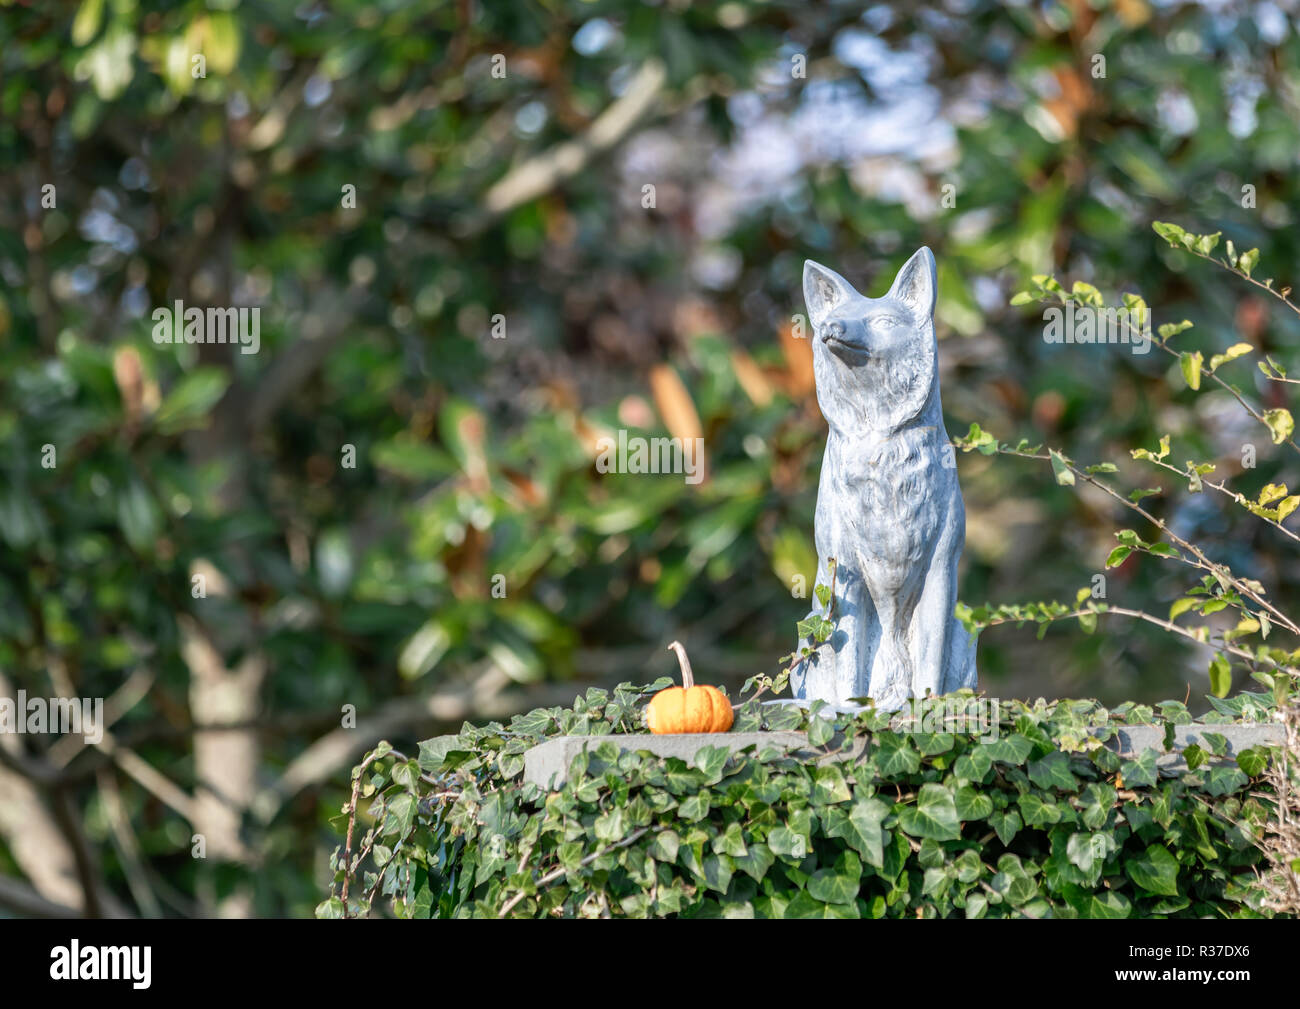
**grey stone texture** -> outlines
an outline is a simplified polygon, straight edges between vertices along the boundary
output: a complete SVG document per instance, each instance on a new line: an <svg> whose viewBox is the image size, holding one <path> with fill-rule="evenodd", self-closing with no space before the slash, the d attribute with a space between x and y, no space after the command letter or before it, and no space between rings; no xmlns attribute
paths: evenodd
<svg viewBox="0 0 1300 1009"><path fill-rule="evenodd" d="M691 763L696 752L705 746L725 746L734 752L753 745L758 753L768 747L778 747L797 757L809 760L854 760L862 749L865 740L860 736L846 752L824 753L821 749L810 746L804 733L787 731L771 732L754 732L694 734L565 736L552 739L530 749L525 755L524 781L546 789L561 787L572 761L586 747L593 752L602 742L609 742L622 751L648 751L660 757L677 757ZM1228 760L1255 745L1282 744L1285 739L1283 725L1267 723L1231 725L1193 723L1176 727L1174 749L1167 753L1163 751L1164 726L1122 726L1108 745L1126 757L1132 757L1150 748L1157 751L1157 767L1165 774L1175 775L1187 769L1180 751L1194 741L1206 749L1205 733L1218 733L1228 741ZM830 746L838 746L839 740L835 738Z"/></svg>

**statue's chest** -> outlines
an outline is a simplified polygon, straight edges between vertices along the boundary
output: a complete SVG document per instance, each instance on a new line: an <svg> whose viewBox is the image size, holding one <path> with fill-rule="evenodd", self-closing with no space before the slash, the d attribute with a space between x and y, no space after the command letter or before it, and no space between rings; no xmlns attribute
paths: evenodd
<svg viewBox="0 0 1300 1009"><path fill-rule="evenodd" d="M892 566L914 564L927 552L942 518L942 501L951 471L944 468L936 428L926 426L875 442L842 442L827 454L829 485L835 508L838 538L847 537L848 543L860 556Z"/></svg>

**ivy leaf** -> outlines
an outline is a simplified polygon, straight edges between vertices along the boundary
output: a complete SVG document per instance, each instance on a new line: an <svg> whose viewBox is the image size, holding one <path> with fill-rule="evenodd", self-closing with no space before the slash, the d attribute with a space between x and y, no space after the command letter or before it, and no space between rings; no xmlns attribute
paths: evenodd
<svg viewBox="0 0 1300 1009"><path fill-rule="evenodd" d="M817 643L823 643L829 639L834 629L834 624L821 615L815 614L797 622L796 631L800 638L807 638Z"/></svg>
<svg viewBox="0 0 1300 1009"><path fill-rule="evenodd" d="M382 832L385 836L394 834L399 837L403 837L410 829L414 821L417 809L417 799L409 793L403 793L394 797L388 804Z"/></svg>
<svg viewBox="0 0 1300 1009"><path fill-rule="evenodd" d="M701 791L683 800L678 809L678 814L681 819L692 822L703 819L708 814L710 807L710 799L708 791Z"/></svg>
<svg viewBox="0 0 1300 1009"><path fill-rule="evenodd" d="M987 743L983 743L979 745L993 761L1015 765L1021 765L1033 750L1033 741L1018 732Z"/></svg>
<svg viewBox="0 0 1300 1009"><path fill-rule="evenodd" d="M653 839L646 848L647 852L655 858L663 862L670 863L675 863L680 845L680 835L669 827L656 832Z"/></svg>
<svg viewBox="0 0 1300 1009"><path fill-rule="evenodd" d="M1009 845L1024 824L1021 817L1016 810L996 811L988 817L989 822L996 832L1003 845Z"/></svg>
<svg viewBox="0 0 1300 1009"><path fill-rule="evenodd" d="M767 838L767 844L772 853L776 855L800 860L806 857L808 847L806 839L801 835L796 833L787 826L779 825L771 830Z"/></svg>
<svg viewBox="0 0 1300 1009"><path fill-rule="evenodd" d="M1094 891L1087 890L1074 884L1065 884L1064 895L1067 903L1079 913L1080 917L1096 919L1110 919L1129 918L1131 911L1131 905L1128 899L1121 894L1112 890Z"/></svg>
<svg viewBox="0 0 1300 1009"><path fill-rule="evenodd" d="M744 872L757 882L761 883L776 860L775 856L768 845L756 842L749 842L746 854L732 857L736 868Z"/></svg>
<svg viewBox="0 0 1300 1009"><path fill-rule="evenodd" d="M920 755L912 745L909 736L889 733L877 737L877 746L873 754L878 774L883 778L890 779L916 772L920 766Z"/></svg>
<svg viewBox="0 0 1300 1009"><path fill-rule="evenodd" d="M834 904L849 904L856 900L861 884L861 864L857 855L851 850L843 853L837 860L834 869L824 869L814 873L807 886L808 894L818 900Z"/></svg>
<svg viewBox="0 0 1300 1009"><path fill-rule="evenodd" d="M1046 789L1054 788L1063 791L1078 791L1078 781L1069 768L1069 756L1059 751L1048 754L1039 760L1030 763L1027 769L1030 780L1041 788Z"/></svg>
<svg viewBox="0 0 1300 1009"><path fill-rule="evenodd" d="M816 900L810 893L801 890L787 905L782 917L789 919L828 918L858 918L856 906L833 904Z"/></svg>
<svg viewBox="0 0 1300 1009"><path fill-rule="evenodd" d="M718 780L722 770L730 754L728 747L720 746L703 746L695 755L695 765L705 775L706 783L712 784Z"/></svg>
<svg viewBox="0 0 1300 1009"><path fill-rule="evenodd" d="M743 831L740 823L734 821L727 824L724 831L713 838L712 844L713 850L717 853L731 856L742 857L747 854L747 848L743 836Z"/></svg>
<svg viewBox="0 0 1300 1009"><path fill-rule="evenodd" d="M1249 780L1242 770L1232 765L1224 764L1210 768L1206 775L1205 781L1203 786L1205 791L1214 796L1222 796L1231 794L1240 790L1247 784Z"/></svg>
<svg viewBox="0 0 1300 1009"><path fill-rule="evenodd" d="M958 818L962 821L973 821L986 819L992 812L995 806L991 797L978 791L969 785L963 785L956 790L954 800Z"/></svg>
<svg viewBox="0 0 1300 1009"><path fill-rule="evenodd" d="M1251 777L1257 777L1267 768L1269 760L1269 752L1267 748L1262 746L1254 746L1240 753L1236 759L1237 764L1245 774Z"/></svg>
<svg viewBox="0 0 1300 1009"><path fill-rule="evenodd" d="M810 718L807 730L808 742L814 746L825 746L834 736L834 724L828 719L815 715Z"/></svg>
<svg viewBox="0 0 1300 1009"><path fill-rule="evenodd" d="M948 787L935 783L922 784L915 805L904 807L899 814L899 825L907 833L915 837L939 840L957 840L960 836L958 817L952 792Z"/></svg>
<svg viewBox="0 0 1300 1009"><path fill-rule="evenodd" d="M820 805L847 802L852 798L852 794L846 782L842 771L838 765L832 763L816 766L812 772L814 785L811 799L814 804Z"/></svg>
<svg viewBox="0 0 1300 1009"><path fill-rule="evenodd" d="M1148 847L1143 855L1125 861L1124 871L1133 882L1151 893L1173 897L1178 895L1178 862L1166 847L1159 844L1153 844Z"/></svg>
<svg viewBox="0 0 1300 1009"><path fill-rule="evenodd" d="M1145 749L1134 759L1123 762L1120 773L1124 784L1129 787L1150 787L1156 784L1158 776L1156 751L1152 749Z"/></svg>
<svg viewBox="0 0 1300 1009"><path fill-rule="evenodd" d="M882 868L884 864L884 850L885 832L881 826L891 809L876 798L857 798L848 811L847 819L841 823L834 832L827 832L834 837L843 837L861 856L868 864L876 868Z"/></svg>

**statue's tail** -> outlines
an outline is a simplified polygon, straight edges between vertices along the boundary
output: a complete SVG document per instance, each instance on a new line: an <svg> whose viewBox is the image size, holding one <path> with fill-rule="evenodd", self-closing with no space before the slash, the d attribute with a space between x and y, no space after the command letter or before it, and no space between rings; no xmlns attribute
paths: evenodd
<svg viewBox="0 0 1300 1009"><path fill-rule="evenodd" d="M967 630L960 620L954 617L952 631L950 635L948 660L946 664L946 677L942 692L947 693L964 688L977 688L976 653L978 635Z"/></svg>

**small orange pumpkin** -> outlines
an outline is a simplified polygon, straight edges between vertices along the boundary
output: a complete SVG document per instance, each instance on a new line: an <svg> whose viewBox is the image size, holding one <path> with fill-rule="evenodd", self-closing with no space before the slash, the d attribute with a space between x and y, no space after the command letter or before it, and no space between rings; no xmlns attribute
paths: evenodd
<svg viewBox="0 0 1300 1009"><path fill-rule="evenodd" d="M733 724L733 710L725 695L714 686L695 686L689 660L681 643L675 641L668 647L677 653L684 686L668 688L657 693L651 700L646 712L646 724L652 733L661 734L727 732Z"/></svg>

